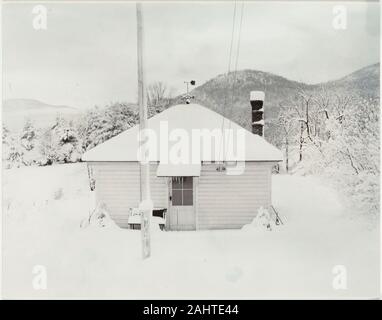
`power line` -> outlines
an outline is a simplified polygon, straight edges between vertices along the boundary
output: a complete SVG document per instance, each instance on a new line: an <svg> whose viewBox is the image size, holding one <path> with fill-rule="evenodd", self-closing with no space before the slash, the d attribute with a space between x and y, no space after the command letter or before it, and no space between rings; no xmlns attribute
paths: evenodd
<svg viewBox="0 0 382 320"><path fill-rule="evenodd" d="M234 99L235 89L236 91L237 74L238 64L240 52L241 39L242 25L243 19L244 5L244 1L242 1L241 5L240 14L240 18L238 35L238 39L236 51L236 55L234 71L233 76L232 90L231 99L231 104L229 110L228 117L229 115L229 124L228 133L231 128L232 120L232 118L231 120L232 115ZM225 148L225 135L222 128L223 136L223 163L227 155L228 150L227 149L229 148ZM235 15L236 13L236 6L235 7ZM233 40L231 39L232 40L231 45L232 48L232 44ZM224 117L223 119L223 125L224 123ZM220 152L219 154L219 159L220 157ZM231 55L230 58L231 60ZM235 4L236 5L236 1Z"/></svg>
<svg viewBox="0 0 382 320"><path fill-rule="evenodd" d="M227 75L227 87L229 84L229 75L231 67L232 56L234 37L235 25L236 17L237 5L237 1L235 0L234 5L233 15L232 22L232 28L230 44L229 55L227 70L226 77ZM228 92L225 92L224 96L222 122L221 130L222 134L222 139L220 143L219 150L219 158L220 160L221 150L223 147L223 155L224 153L224 149L225 145L224 141L225 137L224 132L225 112L226 105L227 101L227 96ZM219 169L221 168L220 166Z"/></svg>
<svg viewBox="0 0 382 320"><path fill-rule="evenodd" d="M242 24L243 18L244 4L244 0L241 5L240 21L239 28L238 40L237 44L236 57L234 73L234 80L232 86L231 106L230 107L230 117L232 116L233 104L234 98L234 94L236 89L237 73L239 56L240 52L241 36ZM230 121L229 126L230 129L231 125L232 121Z"/></svg>

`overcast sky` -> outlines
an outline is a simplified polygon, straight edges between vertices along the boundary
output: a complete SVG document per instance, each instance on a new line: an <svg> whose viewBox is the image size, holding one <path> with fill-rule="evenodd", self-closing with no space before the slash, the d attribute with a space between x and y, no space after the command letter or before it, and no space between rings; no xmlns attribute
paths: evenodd
<svg viewBox="0 0 382 320"><path fill-rule="evenodd" d="M116 101L135 101L137 96L136 59L136 24L134 4L112 3L74 3L62 4L44 3L48 10L47 30L36 31L32 25L34 4L7 4L3 6L3 50L4 98L31 98L54 104L62 104L83 108L101 105ZM291 79L311 83L321 82L338 78L365 66L379 61L379 5L375 3L345 3L348 11L346 30L337 30L332 27L334 2L299 2L295 3L265 2L246 2L244 8L238 69L254 69L271 72ZM195 79L200 84L227 71L234 3L170 3L144 4L145 25L146 69L147 82L163 81L180 94L184 89L183 80Z"/></svg>

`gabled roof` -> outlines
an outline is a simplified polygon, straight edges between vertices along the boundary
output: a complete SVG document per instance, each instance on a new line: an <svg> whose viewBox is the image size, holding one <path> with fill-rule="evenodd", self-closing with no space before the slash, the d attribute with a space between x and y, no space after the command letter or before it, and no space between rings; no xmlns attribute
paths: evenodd
<svg viewBox="0 0 382 320"><path fill-rule="evenodd" d="M225 161L282 161L282 152L266 141L264 138L254 134L228 119L217 113L207 108L197 104L184 104L171 107L149 119L148 124L149 128L158 136L155 151L150 152L150 161L161 161L164 153L159 151L164 148L159 144L164 140L159 139L160 133L163 133L163 126L167 126L169 133L174 132L175 128L179 132L184 133L186 132L190 140L193 139L193 133L198 130L221 132L227 130L231 130L233 137L233 149L233 153L221 151L222 147L220 147L217 153L215 149L207 155L201 152L200 161L220 161L222 156ZM125 131L88 151L83 155L82 160L87 161L138 161L138 140L139 126L137 125ZM170 154L172 145L177 144L179 148L179 140L174 141L170 140L169 144ZM240 156L235 148L239 148L242 151ZM201 137L201 144L204 145L204 141ZM230 139L225 139L226 143Z"/></svg>

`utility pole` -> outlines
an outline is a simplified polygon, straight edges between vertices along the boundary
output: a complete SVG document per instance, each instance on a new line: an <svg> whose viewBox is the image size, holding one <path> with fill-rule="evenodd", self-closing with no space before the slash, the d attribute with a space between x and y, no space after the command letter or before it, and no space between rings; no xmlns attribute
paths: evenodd
<svg viewBox="0 0 382 320"><path fill-rule="evenodd" d="M150 245L150 223L153 207L150 194L150 164L142 145L144 143L146 130L148 129L147 108L147 101L144 76L143 41L143 28L142 5L138 1L136 4L137 28L137 46L138 68L138 94L139 116L139 143L140 165L140 201L139 210L141 217L142 254L143 259L150 257L151 250Z"/></svg>

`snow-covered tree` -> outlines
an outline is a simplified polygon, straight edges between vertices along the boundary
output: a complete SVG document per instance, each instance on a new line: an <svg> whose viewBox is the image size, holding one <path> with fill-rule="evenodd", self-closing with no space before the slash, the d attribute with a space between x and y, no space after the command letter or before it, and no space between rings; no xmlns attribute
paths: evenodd
<svg viewBox="0 0 382 320"><path fill-rule="evenodd" d="M276 132L277 136L272 138L280 148L284 148L286 157L286 164L289 170L294 165L293 172L297 171L303 174L316 174L325 176L336 184L341 192L349 198L353 208L358 206L359 212L368 212L374 215L379 212L379 177L380 173L379 162L380 153L379 136L379 98L365 98L355 95L351 96L327 90L323 87L318 90L308 92L301 90L296 93L296 99L290 103L291 107L281 107L279 117L279 127Z"/></svg>
<svg viewBox="0 0 382 320"><path fill-rule="evenodd" d="M25 149L20 145L18 137L10 132L3 124L2 137L2 153L3 167L7 169L14 167L19 167L23 165L22 161L23 155Z"/></svg>
<svg viewBox="0 0 382 320"><path fill-rule="evenodd" d="M7 139L8 139L10 133L8 129L4 124L2 127L2 143L7 143Z"/></svg>
<svg viewBox="0 0 382 320"><path fill-rule="evenodd" d="M290 155L289 148L290 150L290 145L294 143L296 138L297 128L297 123L293 116L293 108L289 106L282 106L279 114L278 123L279 127L281 131L282 140L281 146L285 148L285 169L288 174L289 170L289 163Z"/></svg>
<svg viewBox="0 0 382 320"><path fill-rule="evenodd" d="M87 112L81 120L78 128L80 137L82 141L82 146L83 150L87 150L113 137L132 126L138 122L138 112L134 106L121 103L116 103L104 108L95 108L92 110Z"/></svg>
<svg viewBox="0 0 382 320"><path fill-rule="evenodd" d="M28 151L32 150L33 149L35 145L36 136L36 130L32 123L30 119L27 119L22 130L20 138L21 145Z"/></svg>
<svg viewBox="0 0 382 320"><path fill-rule="evenodd" d="M320 152L317 151L316 144L311 148L307 148L306 154L309 160L304 162L305 172L325 174L337 183L343 193L348 195L352 200L354 207L359 206L359 211L366 211L374 215L379 212L379 179L380 171L379 162L380 156L379 133L379 99L367 99L359 97L333 97L324 114L324 121L321 125L321 129L324 134L320 138Z"/></svg>
<svg viewBox="0 0 382 320"><path fill-rule="evenodd" d="M41 162L42 165L46 164L75 162L79 161L81 157L82 145L80 139L79 139L77 130L73 123L62 118L58 117L54 126L44 131L40 140L40 151L43 156Z"/></svg>

